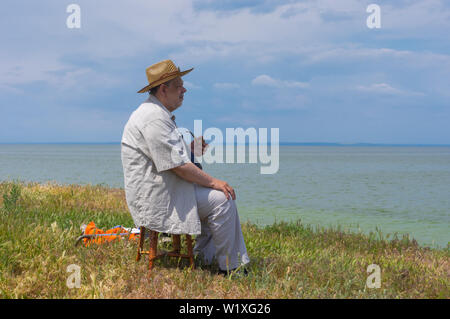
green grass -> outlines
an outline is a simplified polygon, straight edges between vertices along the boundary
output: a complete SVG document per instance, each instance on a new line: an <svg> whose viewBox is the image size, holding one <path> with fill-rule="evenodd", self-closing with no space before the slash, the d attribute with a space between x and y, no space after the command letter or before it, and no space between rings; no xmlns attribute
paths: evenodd
<svg viewBox="0 0 450 319"><path fill-rule="evenodd" d="M405 237L388 241L380 232L367 235L345 232L339 229L314 228L297 222L286 223L282 222L262 228L252 224L243 224L242 228L251 262L248 276L233 275L225 277L216 274L217 265L203 266L197 262L196 269L190 269L186 263L171 259L164 259L157 261L151 276L147 277L147 264L145 256L140 262L135 262L136 242L124 240L97 246L75 246L75 240L81 233L79 226L93 220L103 230L117 225L134 226L126 205L123 190L97 186L60 185L17 182L2 182L0 189L0 297L5 298L449 298L449 249L431 249L418 246L416 242ZM367 266L375 263L381 268L381 288L366 288ZM81 268L81 288L68 289L66 282L70 274L66 268L73 263Z"/></svg>

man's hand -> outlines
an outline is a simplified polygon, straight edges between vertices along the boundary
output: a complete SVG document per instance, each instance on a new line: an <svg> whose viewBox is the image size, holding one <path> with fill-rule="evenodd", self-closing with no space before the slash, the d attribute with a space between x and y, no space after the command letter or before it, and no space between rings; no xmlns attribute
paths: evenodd
<svg viewBox="0 0 450 319"><path fill-rule="evenodd" d="M234 190L227 182L220 180L214 178L214 180L211 188L221 191L225 194L226 198L229 199L231 194L231 197L234 201L236 198Z"/></svg>
<svg viewBox="0 0 450 319"><path fill-rule="evenodd" d="M195 156L202 156L205 152L207 148L208 144L205 141L202 136L194 139L191 143L191 152L194 153ZM200 146L201 144L201 148Z"/></svg>
<svg viewBox="0 0 450 319"><path fill-rule="evenodd" d="M233 188L226 182L215 178L211 176L202 170L197 167L192 163L187 163L180 166L173 168L172 171L177 175L187 181L193 183L206 187L212 188L223 192L228 200L231 197L235 201L236 196Z"/></svg>

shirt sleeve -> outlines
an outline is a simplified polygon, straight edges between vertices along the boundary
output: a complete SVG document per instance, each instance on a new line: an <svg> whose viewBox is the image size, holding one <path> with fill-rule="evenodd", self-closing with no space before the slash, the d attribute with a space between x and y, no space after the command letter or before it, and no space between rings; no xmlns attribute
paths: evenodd
<svg viewBox="0 0 450 319"><path fill-rule="evenodd" d="M151 157L155 165L157 171L159 172L171 169L182 165L191 162L187 153L182 135L171 122L160 119L157 119L144 126L142 132Z"/></svg>

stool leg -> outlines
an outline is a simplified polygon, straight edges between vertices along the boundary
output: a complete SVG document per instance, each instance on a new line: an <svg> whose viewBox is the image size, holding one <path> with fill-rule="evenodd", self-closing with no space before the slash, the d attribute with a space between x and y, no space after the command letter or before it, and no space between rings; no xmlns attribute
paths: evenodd
<svg viewBox="0 0 450 319"><path fill-rule="evenodd" d="M192 239L191 235L186 235L186 240L188 253L191 267L194 268L195 268L193 252L192 243Z"/></svg>
<svg viewBox="0 0 450 319"><path fill-rule="evenodd" d="M173 252L178 253L180 253L181 249L181 244L180 235L176 235L172 234L172 240Z"/></svg>
<svg viewBox="0 0 450 319"><path fill-rule="evenodd" d="M141 257L141 249L142 251L145 235L145 227L140 227L140 234L138 246L137 253L136 261L139 261Z"/></svg>
<svg viewBox="0 0 450 319"><path fill-rule="evenodd" d="M158 236L159 233L155 231L150 231L150 242L149 261L149 276L151 271L153 267L153 263L156 258L157 254L157 250Z"/></svg>

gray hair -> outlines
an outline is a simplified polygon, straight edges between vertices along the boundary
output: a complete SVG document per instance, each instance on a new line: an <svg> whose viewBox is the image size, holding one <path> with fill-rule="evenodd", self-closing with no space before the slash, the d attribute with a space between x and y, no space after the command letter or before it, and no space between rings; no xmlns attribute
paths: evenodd
<svg viewBox="0 0 450 319"><path fill-rule="evenodd" d="M149 90L149 94L151 95L155 95L162 84L167 85L165 86L170 86L170 85L173 80L174 79L172 79L168 81L160 84L160 85L154 87Z"/></svg>

